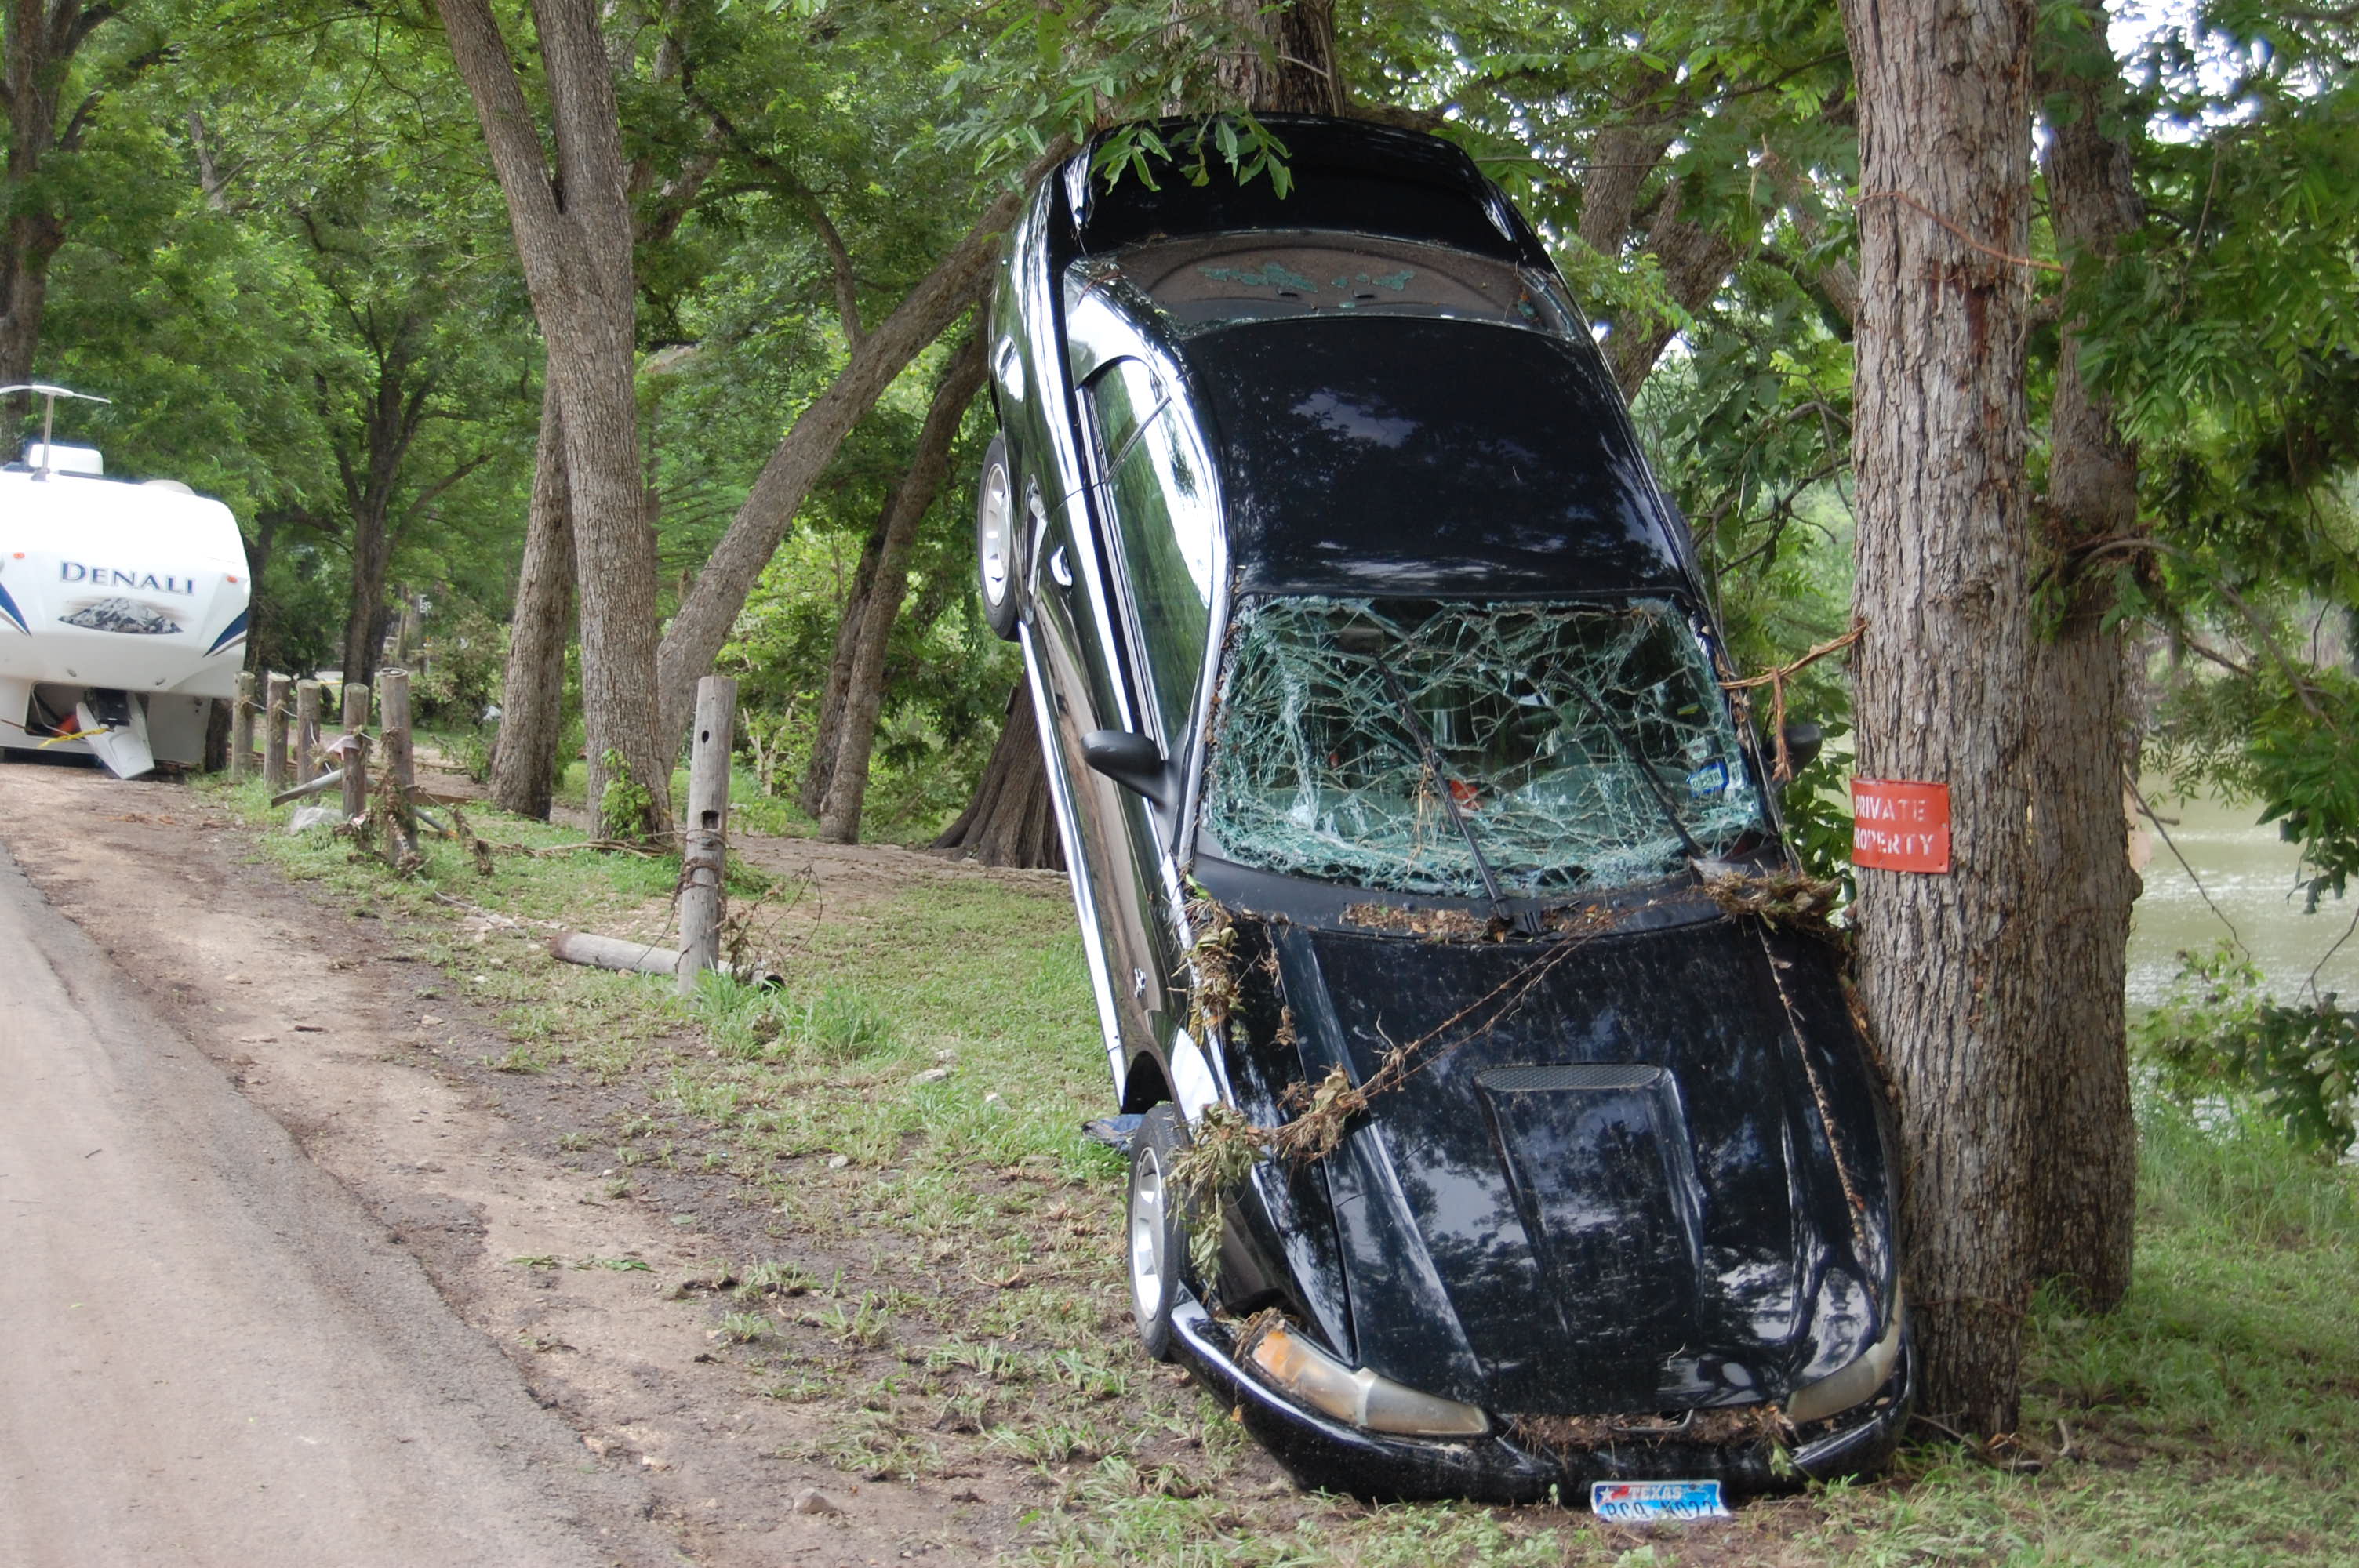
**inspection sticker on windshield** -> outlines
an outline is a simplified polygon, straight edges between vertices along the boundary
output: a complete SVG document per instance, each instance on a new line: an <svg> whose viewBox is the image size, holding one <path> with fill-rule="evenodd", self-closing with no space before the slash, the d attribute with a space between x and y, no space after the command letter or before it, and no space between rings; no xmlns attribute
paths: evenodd
<svg viewBox="0 0 2359 1568"><path fill-rule="evenodd" d="M1721 1483L1716 1480L1693 1481L1593 1482L1591 1503L1594 1515L1603 1521L1632 1524L1671 1520L1732 1517L1723 1502Z"/></svg>

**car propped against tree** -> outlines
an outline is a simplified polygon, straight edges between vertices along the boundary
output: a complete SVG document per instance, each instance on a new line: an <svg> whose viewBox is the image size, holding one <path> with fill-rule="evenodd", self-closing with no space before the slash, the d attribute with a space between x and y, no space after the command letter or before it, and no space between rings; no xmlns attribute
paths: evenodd
<svg viewBox="0 0 2359 1568"><path fill-rule="evenodd" d="M1377 125L1272 117L1292 189L1211 168L1107 183L1083 151L1040 184L1008 243L988 330L999 423L977 503L982 591L995 629L1021 642L1131 1165L1126 1248L1135 1313L1148 1350L1184 1361L1303 1482L1376 1496L1533 1498L1601 1480L1699 1478L1752 1489L1879 1465L1906 1420L1913 1378L1896 1247L1889 1112L1823 932L1801 911L1763 754L1731 697L1687 531L1653 478L1589 333L1533 231L1459 148Z"/></svg>

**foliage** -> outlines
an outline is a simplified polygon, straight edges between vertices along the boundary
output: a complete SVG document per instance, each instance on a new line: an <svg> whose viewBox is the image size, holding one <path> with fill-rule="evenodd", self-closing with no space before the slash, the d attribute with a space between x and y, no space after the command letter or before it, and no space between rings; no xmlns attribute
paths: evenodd
<svg viewBox="0 0 2359 1568"><path fill-rule="evenodd" d="M413 706L419 722L440 726L473 726L482 719L487 708L496 704L507 654L507 628L472 604L462 602L433 617L411 685Z"/></svg>
<svg viewBox="0 0 2359 1568"><path fill-rule="evenodd" d="M2314 1156L2333 1161L2358 1141L2354 1094L2359 1092L2359 1014L2343 1008L2332 992L2298 1004L2278 1002L2262 990L2259 968L2224 945L2210 954L2181 954L2182 971L2166 1002L2136 1025L2139 1045L2168 1087L2185 1101L2224 1095L2250 1095L2277 1120L2290 1142Z"/></svg>
<svg viewBox="0 0 2359 1568"><path fill-rule="evenodd" d="M605 780L595 816L612 838L628 842L647 838L657 817L654 798L629 773L617 752L609 752L604 759Z"/></svg>
<svg viewBox="0 0 2359 1568"><path fill-rule="evenodd" d="M1849 725L1839 722L1825 727L1826 749L1806 767L1800 769L1779 794L1786 838L1808 876L1839 887L1838 907L1848 906L1856 892L1852 858L1853 817L1846 786L1852 765L1847 747L1838 751L1833 743L1849 736Z"/></svg>

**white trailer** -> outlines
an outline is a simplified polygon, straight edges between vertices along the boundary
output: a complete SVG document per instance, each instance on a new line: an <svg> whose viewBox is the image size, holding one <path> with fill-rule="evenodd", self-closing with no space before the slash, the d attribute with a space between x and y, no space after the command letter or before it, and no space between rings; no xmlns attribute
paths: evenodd
<svg viewBox="0 0 2359 1568"><path fill-rule="evenodd" d="M0 467L0 750L91 753L120 777L137 777L161 762L201 764L211 701L232 698L246 641L251 585L242 536L229 509L171 481L127 481L104 478L98 452L44 441L28 444L23 460ZM39 395L73 395L61 388L35 386Z"/></svg>

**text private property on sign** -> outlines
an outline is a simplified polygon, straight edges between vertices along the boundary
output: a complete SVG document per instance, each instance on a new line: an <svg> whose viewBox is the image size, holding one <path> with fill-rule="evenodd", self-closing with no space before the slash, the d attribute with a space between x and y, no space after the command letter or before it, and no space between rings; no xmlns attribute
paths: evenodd
<svg viewBox="0 0 2359 1568"><path fill-rule="evenodd" d="M1948 873L1951 869L1950 798L1947 784L1861 778L1851 781L1854 816L1854 862L1858 867L1924 873Z"/></svg>

